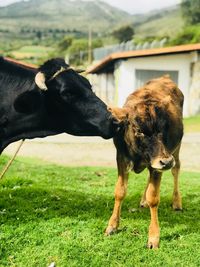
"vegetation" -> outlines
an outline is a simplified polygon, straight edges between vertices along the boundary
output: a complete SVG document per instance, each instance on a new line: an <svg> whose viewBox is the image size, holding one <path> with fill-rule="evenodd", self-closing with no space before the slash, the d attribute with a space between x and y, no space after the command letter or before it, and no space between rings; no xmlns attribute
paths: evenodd
<svg viewBox="0 0 200 267"><path fill-rule="evenodd" d="M200 24L200 0L183 0L180 6L175 7L167 9L163 9L162 13L158 12L153 12L146 16L138 18L138 23L136 20L135 28L135 32L136 38L142 40L143 43L147 41L147 39L151 38L157 40L161 37L167 37L168 41L166 46L194 43L200 42L200 32L199 28Z"/></svg>
<svg viewBox="0 0 200 267"><path fill-rule="evenodd" d="M173 181L170 173L164 174L161 190L161 202L159 212L161 231L161 242L160 249L156 251L149 251L145 247L150 216L148 209L139 209L138 205L145 186L147 172L136 176L132 173L129 183L129 191L123 206L121 226L118 233L110 237L104 237L103 232L105 228L113 206L113 194L116 177L116 170L107 168L91 168L87 167L77 168L68 168L54 165L44 164L38 161L18 158L13 165L0 185L0 215L0 266L36 266L40 267L47 266L52 262L56 262L58 266L82 266L86 267L97 266L125 266L129 267L136 266L199 266L200 260L200 230L199 223L200 219L199 206L199 173L182 172L181 179L181 190L183 194L183 201L184 211L177 213L170 208ZM7 161L7 157L1 157L1 167Z"/></svg>
<svg viewBox="0 0 200 267"><path fill-rule="evenodd" d="M188 26L183 29L179 34L174 37L176 38L172 38L169 42L170 45L178 45L183 44L196 43L200 42L200 24L198 25L192 26Z"/></svg>
<svg viewBox="0 0 200 267"><path fill-rule="evenodd" d="M197 115L197 116L186 118L184 120L184 131L187 132L200 132L200 115Z"/></svg>
<svg viewBox="0 0 200 267"><path fill-rule="evenodd" d="M112 36L113 34L114 38L116 38L119 43L126 42L133 39L134 31L134 30L132 26L126 25L128 26L123 26L113 31Z"/></svg>
<svg viewBox="0 0 200 267"><path fill-rule="evenodd" d="M183 16L187 24L192 24L194 25L200 23L200 0L182 0L181 7Z"/></svg>
<svg viewBox="0 0 200 267"><path fill-rule="evenodd" d="M52 49L51 47L37 46L24 46L19 49L13 51L7 54L9 56L16 59L22 60L22 59L28 62L37 63L38 63L38 60L36 59L48 57L49 53L53 50Z"/></svg>
<svg viewBox="0 0 200 267"><path fill-rule="evenodd" d="M162 11L155 11L142 15L138 17L138 16L133 17L134 22L133 24L135 32L135 37L141 39L149 38L149 37L153 39L161 38L165 37L172 38L176 35L183 29L184 25L184 21L179 6L167 9L163 9Z"/></svg>
<svg viewBox="0 0 200 267"><path fill-rule="evenodd" d="M94 40L92 46L93 48L98 47L103 44L99 37L100 35L103 41L105 29L109 29L110 33L114 27L131 21L131 16L127 13L109 5L103 2L101 4L97 1L80 1L76 3L72 1L58 0L42 0L32 0L30 1L22 1L9 6L0 8L0 37L1 41L0 48L0 52L5 55L22 59L23 51L20 50L25 46L30 46L30 50L34 46L44 47L47 48L45 53L40 54L24 53L24 60L35 63L39 63L49 57L54 56L66 56L67 52L73 53L71 57L71 62L74 64L79 64L80 60L85 61L88 57L88 35L89 27L91 27ZM53 49L48 49L50 47Z"/></svg>
<svg viewBox="0 0 200 267"><path fill-rule="evenodd" d="M31 34L36 36L41 34L41 37L46 34L48 35L61 34L67 35L72 33L77 34L81 32L87 34L89 26L93 26L93 32L100 33L107 29L112 28L123 23L130 22L132 16L127 13L109 5L104 2L99 3L99 1L79 1L79 2L60 0L32 0L30 1L22 1L6 7L0 8L0 29L7 30L11 32L15 32L19 35L25 36Z"/></svg>
<svg viewBox="0 0 200 267"><path fill-rule="evenodd" d="M191 1L187 0L183 0L181 5L181 9L183 18L185 25L183 29L174 37L170 39L168 45L176 45L192 43L196 43L200 42L200 10L200 0L193 0Z"/></svg>
<svg viewBox="0 0 200 267"><path fill-rule="evenodd" d="M80 65L84 63L82 62L88 63L89 43L88 45L88 39L81 39L77 40L73 40L73 41L70 47L68 48L67 53L70 56L69 59L70 64L76 65ZM92 42L92 49L99 47L101 47L103 44L101 40L102 39L94 39Z"/></svg>
<svg viewBox="0 0 200 267"><path fill-rule="evenodd" d="M32 0L30 1L23 1L6 7L0 8L0 37L1 41L0 48L0 53L9 56L21 59L37 64L52 56L60 56L64 57L68 54L71 64L85 65L88 64L88 34L89 28L91 28L94 41L92 45L93 48L106 45L123 42L134 39L135 44L156 40L167 39L167 46L200 42L200 14L199 10L200 0L183 0L182 4L161 10L155 11L140 15L132 15L114 8L103 2L95 1L79 1L77 9L73 6L77 4L73 1L57 0L48 1ZM39 46L38 51L44 46L45 53L23 53L23 47L31 47Z"/></svg>
<svg viewBox="0 0 200 267"><path fill-rule="evenodd" d="M72 36L66 36L58 43L57 48L58 49L56 49L58 53L64 56L66 55L66 52L68 48L72 45L73 40Z"/></svg>

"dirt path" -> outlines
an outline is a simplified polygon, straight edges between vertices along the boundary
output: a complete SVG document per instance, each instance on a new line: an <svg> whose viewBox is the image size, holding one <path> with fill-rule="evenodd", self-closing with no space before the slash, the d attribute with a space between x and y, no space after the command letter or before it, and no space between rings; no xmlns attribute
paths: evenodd
<svg viewBox="0 0 200 267"><path fill-rule="evenodd" d="M76 137L64 134L60 135L41 139L27 140L24 144L19 153L20 156L36 157L42 160L67 166L116 166L115 159L115 149L112 140L104 140L100 138L94 137ZM196 133L192 134L186 134L184 137L180 156L182 164L182 168L188 170L196 170L200 171L200 133ZM7 147L3 154L12 155L16 149L17 143L14 143Z"/></svg>

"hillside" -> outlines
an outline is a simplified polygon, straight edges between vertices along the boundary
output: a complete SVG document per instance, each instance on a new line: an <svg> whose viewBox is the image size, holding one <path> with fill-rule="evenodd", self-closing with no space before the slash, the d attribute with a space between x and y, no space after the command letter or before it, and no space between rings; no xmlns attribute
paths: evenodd
<svg viewBox="0 0 200 267"><path fill-rule="evenodd" d="M114 29L128 23L133 24L134 30L135 28L136 37L143 38L150 36L172 36L181 30L183 26L183 22L180 10L180 6L178 5L160 10L156 10L148 13L136 15L131 15L108 4L99 0L95 1L65 0L32 0L19 2L8 6L0 8L0 39L33 39L35 37L40 39L40 32L38 37L38 31L43 32L43 37L52 35L54 37L60 33L64 35L68 34L72 34L78 37L87 34L89 26L92 28L93 33L100 34L109 33Z"/></svg>
<svg viewBox="0 0 200 267"><path fill-rule="evenodd" d="M4 7L0 8L0 29L12 31L20 31L26 29L46 29L50 30L54 29L65 30L73 30L87 32L90 25L94 32L101 32L108 28L112 28L132 20L130 15L127 13L100 1L85 1L55 0L33 0L20 2Z"/></svg>
<svg viewBox="0 0 200 267"><path fill-rule="evenodd" d="M19 59L24 59L36 64L51 54L57 43L66 36L73 36L75 41L78 38L88 38L88 29L92 28L93 38L100 37L105 45L112 44L117 41L110 35L113 30L126 24L132 24L134 28L135 32L136 41L140 42L146 40L148 37L153 38L161 38L165 36L174 37L183 29L183 21L180 9L180 4L172 7L154 11L147 13L135 15L131 15L123 11L109 5L101 0L90 1L76 0L26 0L4 7L0 7L0 53L12 57Z"/></svg>
<svg viewBox="0 0 200 267"><path fill-rule="evenodd" d="M181 15L180 5L176 5L171 7L153 11L145 14L137 15L133 15L133 25L135 29L136 36L144 38L145 37L158 36L173 36L182 30L184 23L184 22Z"/></svg>

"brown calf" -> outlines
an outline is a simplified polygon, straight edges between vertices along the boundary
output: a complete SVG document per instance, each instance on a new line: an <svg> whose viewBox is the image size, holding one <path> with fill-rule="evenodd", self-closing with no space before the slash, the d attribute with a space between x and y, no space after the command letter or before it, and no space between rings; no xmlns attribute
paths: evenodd
<svg viewBox="0 0 200 267"><path fill-rule="evenodd" d="M148 167L149 173L148 183L140 204L144 206L148 205L150 209L151 219L149 230L148 242L147 246L150 248L157 248L159 245L159 236L158 208L160 197L160 183L163 170L171 169L174 179L174 188L172 205L175 210L182 210L181 198L178 187L178 177L180 168L179 153L183 133L182 114L183 101L184 99L182 92L178 89L175 83L167 75L163 77L149 81L141 88L129 95L123 108L111 108L113 115L120 121L124 122L124 128L114 139L114 141L117 151L118 180L116 185L114 210L105 233L109 235L116 231L119 224L122 201L126 195L129 171L132 170L136 173L139 173Z"/></svg>

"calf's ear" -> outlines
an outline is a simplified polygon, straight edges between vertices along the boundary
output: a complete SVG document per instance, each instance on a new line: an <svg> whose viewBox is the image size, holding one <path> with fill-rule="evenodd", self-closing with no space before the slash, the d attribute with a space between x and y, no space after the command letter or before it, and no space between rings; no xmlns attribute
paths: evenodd
<svg viewBox="0 0 200 267"><path fill-rule="evenodd" d="M128 120L128 110L125 108L112 107L108 107L108 111L111 112L112 116L118 121L120 122L124 122Z"/></svg>
<svg viewBox="0 0 200 267"><path fill-rule="evenodd" d="M29 114L30 113L36 112L40 107L41 105L41 96L39 92L35 90L31 91L28 91L21 94L15 99L14 103L14 107L17 112Z"/></svg>

